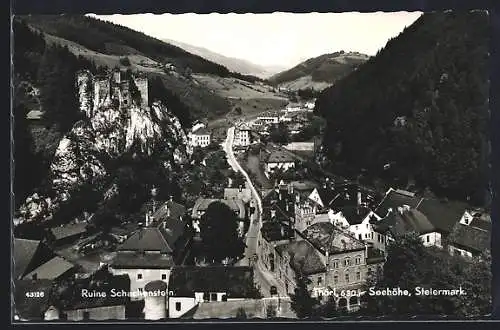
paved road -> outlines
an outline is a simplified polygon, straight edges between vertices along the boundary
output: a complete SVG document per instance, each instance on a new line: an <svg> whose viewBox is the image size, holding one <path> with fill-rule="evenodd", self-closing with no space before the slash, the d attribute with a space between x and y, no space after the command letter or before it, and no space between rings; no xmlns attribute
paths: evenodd
<svg viewBox="0 0 500 330"><path fill-rule="evenodd" d="M256 211L251 221L246 237L246 242L245 257L237 264L242 265L250 265L253 257L257 252L258 244L258 238L262 222L261 214L262 210L262 202L259 194L248 175L235 158L232 147L234 139L235 127L230 127L228 130L226 139L222 146L227 156L228 162L234 171L241 172L246 179L246 184L252 191L253 198L257 205ZM279 296L286 296L286 293L284 289L276 280L273 274L264 268L259 259L256 263L252 263L254 267L255 279L259 286L264 297L270 297L270 290L271 286L277 286Z"/></svg>

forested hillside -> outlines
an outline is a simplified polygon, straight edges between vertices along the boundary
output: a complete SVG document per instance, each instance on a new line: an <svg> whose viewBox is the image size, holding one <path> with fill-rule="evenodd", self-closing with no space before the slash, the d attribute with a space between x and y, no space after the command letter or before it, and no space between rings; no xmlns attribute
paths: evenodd
<svg viewBox="0 0 500 330"><path fill-rule="evenodd" d="M384 49L347 77L324 91L317 101L315 111L327 119L327 127L324 140L327 158L334 169L352 176L358 175L363 168L372 178L381 178L395 185L405 187L412 182L420 189L430 188L435 194L449 198L466 199L481 204L485 202L488 176L488 43L488 14L477 11L466 13L453 12L425 14L397 37L389 41Z"/></svg>
<svg viewBox="0 0 500 330"><path fill-rule="evenodd" d="M178 47L166 43L137 31L115 24L87 16L77 15L65 15L43 15L23 16L27 23L48 33L77 43L89 49L102 53L112 55L119 55L142 54L154 60L161 62L168 62L180 67L185 68L189 67L194 73L209 73L227 77L230 73L228 69L221 65L209 61L201 57L189 53Z"/></svg>

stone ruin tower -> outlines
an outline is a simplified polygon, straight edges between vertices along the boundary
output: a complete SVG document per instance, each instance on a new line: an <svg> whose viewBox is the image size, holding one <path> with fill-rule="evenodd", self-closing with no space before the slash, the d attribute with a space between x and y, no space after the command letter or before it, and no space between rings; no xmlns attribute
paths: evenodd
<svg viewBox="0 0 500 330"><path fill-rule="evenodd" d="M99 107L111 104L113 102L118 102L120 109L124 109L129 107L135 103L138 106L144 107L148 106L148 82L147 77L130 75L124 70L114 69L111 73L93 76L89 70L82 70L77 73L77 84L80 107L80 110L86 113L89 118L93 116ZM132 89L135 87L141 98L134 100L133 95L134 91Z"/></svg>

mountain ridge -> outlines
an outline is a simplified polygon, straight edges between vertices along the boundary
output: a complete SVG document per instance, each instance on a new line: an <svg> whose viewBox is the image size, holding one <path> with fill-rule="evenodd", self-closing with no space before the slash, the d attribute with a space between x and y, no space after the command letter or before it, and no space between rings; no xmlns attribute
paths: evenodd
<svg viewBox="0 0 500 330"><path fill-rule="evenodd" d="M232 71L240 73L244 75L252 75L264 79L266 79L279 72L286 69L284 66L263 66L244 59L226 56L206 48L197 46L172 39L162 39L163 41L181 48L191 53L204 58L212 62L222 65Z"/></svg>
<svg viewBox="0 0 500 330"><path fill-rule="evenodd" d="M274 75L267 80L276 85L292 90L308 89L323 90L355 70L370 58L369 56L358 52L353 52L337 51L339 52L329 53L310 58L302 62L287 70Z"/></svg>

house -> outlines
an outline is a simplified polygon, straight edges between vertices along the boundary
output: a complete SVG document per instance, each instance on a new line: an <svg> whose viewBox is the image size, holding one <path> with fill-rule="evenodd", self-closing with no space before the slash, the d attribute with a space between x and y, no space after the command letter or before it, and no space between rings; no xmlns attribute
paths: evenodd
<svg viewBox="0 0 500 330"><path fill-rule="evenodd" d="M203 267L191 266L186 266L182 267L175 267L172 272L170 281L168 302L169 318L178 318L191 311L197 306L201 304L209 304L215 302L222 302L240 300L244 300L250 298L255 298L257 291L254 286L253 268L249 267L236 267L214 266Z"/></svg>
<svg viewBox="0 0 500 330"><path fill-rule="evenodd" d="M311 281L313 283L321 282L326 270L326 264L324 259L316 248L307 240L298 240L275 246L276 252L276 277L284 286L287 294L293 293L296 286L295 279L297 274L302 274L308 277Z"/></svg>
<svg viewBox="0 0 500 330"><path fill-rule="evenodd" d="M70 276L75 269L74 265L62 258L58 256L47 246L43 243L39 241L15 238L13 247L14 257L14 278L19 280L24 279L30 279L34 280L41 279L53 280L65 277Z"/></svg>
<svg viewBox="0 0 500 330"><path fill-rule="evenodd" d="M418 210L407 206L403 206L394 211L391 210L387 216L373 224L374 230L377 234L383 235L383 239L386 243L394 239L398 236L406 233L413 232L417 233L422 240L425 246L435 246L441 248L443 247L443 242L441 234L434 224L429 220L427 216Z"/></svg>
<svg viewBox="0 0 500 330"><path fill-rule="evenodd" d="M280 120L279 119L279 115L264 115L266 116L261 116L257 117L257 122L258 122L265 124L278 124Z"/></svg>
<svg viewBox="0 0 500 330"><path fill-rule="evenodd" d="M87 223L83 222L79 222L81 223L67 224L62 226L54 227L50 228L48 234L48 240L52 245L57 246L61 246L67 244L72 243L83 237L87 232Z"/></svg>
<svg viewBox="0 0 500 330"><path fill-rule="evenodd" d="M291 168L295 168L295 159L287 152L283 150L277 149L270 152L267 156L264 161L264 166L265 174L268 178L274 170L278 168L286 171Z"/></svg>
<svg viewBox="0 0 500 330"><path fill-rule="evenodd" d="M23 280L14 280L13 290L14 302L13 300L14 319L17 321L39 321L52 319L50 309L51 311L51 296L53 281L51 280L38 280L27 279Z"/></svg>
<svg viewBox="0 0 500 330"><path fill-rule="evenodd" d="M235 133L234 138L233 144L236 146L240 146L245 147L250 145L251 143L251 130L247 128L238 128Z"/></svg>
<svg viewBox="0 0 500 330"><path fill-rule="evenodd" d="M206 128L205 127L201 127L196 130L192 132L191 131L188 135L189 146L191 149L195 147L201 147L203 148L209 146L211 142L211 135L210 131Z"/></svg>
<svg viewBox="0 0 500 330"><path fill-rule="evenodd" d="M276 247L282 244L286 244L295 238L295 231L288 223L279 221L265 221L262 225L258 239L258 257L263 266L273 273L277 270L276 263L277 258L276 251Z"/></svg>
<svg viewBox="0 0 500 330"><path fill-rule="evenodd" d="M117 253L111 264L111 269L114 275L128 275L130 279L130 292L143 292L145 284L157 280L164 281L167 285L171 269L177 263L182 264L187 258L192 237L192 233L187 228L188 224L184 220L185 208L171 200L165 203L153 213L146 213L146 226L138 230L133 234L121 245L117 249ZM133 300L141 299L142 297L136 295Z"/></svg>
<svg viewBox="0 0 500 330"><path fill-rule="evenodd" d="M465 212L468 208L466 204L458 201L450 201L419 197L415 194L410 192L399 190L395 190L391 188L388 191L382 201L375 209L374 213L380 218L386 218L385 222L394 226L396 223L400 223L398 229L387 238L391 239L398 230L400 234L406 231L414 231L420 234L426 246L433 246L442 247L446 242L447 235L451 232L456 223L465 219ZM383 225L378 232L386 230Z"/></svg>
<svg viewBox="0 0 500 330"><path fill-rule="evenodd" d="M76 269L75 265L71 263L59 256L55 256L55 257L30 272L23 278L36 280L38 279L49 280L56 280L64 278L69 278L75 273Z"/></svg>
<svg viewBox="0 0 500 330"><path fill-rule="evenodd" d="M481 216L477 216L471 220L468 224L457 222L454 226L447 240L448 244L448 250L451 255L460 255L465 257L474 258L479 257L483 252L491 250L491 231L492 227L491 220L489 221Z"/></svg>
<svg viewBox="0 0 500 330"><path fill-rule="evenodd" d="M302 233L297 232L297 241L305 240L316 249L313 260L319 256L321 263L317 261L312 264L310 277L311 281L310 288L313 296L323 301L323 292L330 291L334 288L338 290L348 290L358 293L350 297L334 296L338 308L350 311L358 309L360 305L360 298L364 293L364 286L370 274L381 267L385 260L382 255L375 250L370 248L368 244L357 239L350 233L336 227L328 222L318 222L306 228ZM312 255L310 247L305 248L306 244L301 242L303 250ZM307 266L307 258L303 258L303 264Z"/></svg>

